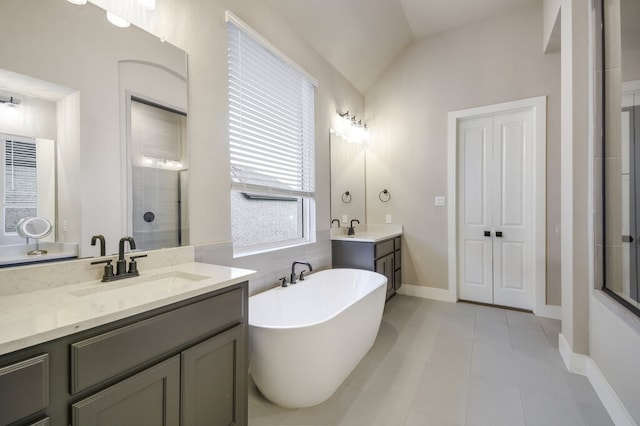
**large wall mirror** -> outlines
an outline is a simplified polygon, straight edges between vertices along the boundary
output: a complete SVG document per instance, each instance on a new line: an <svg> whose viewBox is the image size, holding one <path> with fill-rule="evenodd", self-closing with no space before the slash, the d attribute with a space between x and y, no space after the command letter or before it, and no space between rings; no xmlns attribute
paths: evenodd
<svg viewBox="0 0 640 426"><path fill-rule="evenodd" d="M119 239L127 234L138 238L138 248L151 249L189 244L186 206L187 170L187 60L185 52L134 26L118 28L107 21L105 11L92 4L76 5L64 0L3 0L0 4L0 26L6 36L0 38L0 138L2 144L1 203L0 267L4 248L26 243L16 234L14 225L22 216L41 216L53 223L53 233L47 238L54 242L76 245L79 257L98 256L100 249L91 245L92 236L100 234L106 238L106 254L117 252ZM30 181L17 171L30 169L33 177Z"/></svg>
<svg viewBox="0 0 640 426"><path fill-rule="evenodd" d="M603 289L640 316L640 45L640 3L636 0L602 0L603 42L601 48L602 67L599 71L599 79L603 81L602 104L603 139L601 161L602 168L603 208L601 213L603 241L602 247Z"/></svg>
<svg viewBox="0 0 640 426"><path fill-rule="evenodd" d="M341 226L348 226L352 219L358 219L362 225L366 221L365 176L366 149L363 143L349 140L332 131L330 135L331 169L331 219L337 219L341 222Z"/></svg>

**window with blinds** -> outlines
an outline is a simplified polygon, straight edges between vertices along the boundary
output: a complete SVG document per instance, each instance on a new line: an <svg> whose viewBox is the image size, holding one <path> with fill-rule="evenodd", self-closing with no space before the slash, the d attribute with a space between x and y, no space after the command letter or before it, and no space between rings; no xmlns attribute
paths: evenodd
<svg viewBox="0 0 640 426"><path fill-rule="evenodd" d="M316 81L233 15L227 12L229 85L229 132L232 226L232 235L236 251L285 246L313 239L309 217L315 193L314 105Z"/></svg>
<svg viewBox="0 0 640 426"><path fill-rule="evenodd" d="M19 220L24 217L37 216L37 172L36 149L35 141L27 138L2 138L3 152L3 226L5 234L14 234Z"/></svg>

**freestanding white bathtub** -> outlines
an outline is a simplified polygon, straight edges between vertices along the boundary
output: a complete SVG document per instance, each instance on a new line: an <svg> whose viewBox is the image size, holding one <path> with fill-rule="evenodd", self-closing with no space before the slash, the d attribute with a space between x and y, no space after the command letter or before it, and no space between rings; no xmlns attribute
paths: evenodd
<svg viewBox="0 0 640 426"><path fill-rule="evenodd" d="M373 345L380 326L385 301L386 277L370 271L350 269L333 269L318 272L293 285L275 288L249 298L249 330L251 351L250 372L258 388L267 399L286 407L306 407L318 404L329 398L357 365Z"/></svg>

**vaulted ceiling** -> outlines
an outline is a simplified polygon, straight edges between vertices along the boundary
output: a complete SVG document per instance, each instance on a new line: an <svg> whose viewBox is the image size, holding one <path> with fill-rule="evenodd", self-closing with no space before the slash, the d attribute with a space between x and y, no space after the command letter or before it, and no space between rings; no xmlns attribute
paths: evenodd
<svg viewBox="0 0 640 426"><path fill-rule="evenodd" d="M265 0L278 10L299 34L322 55L361 92L365 93L400 53L415 40L455 28L505 12L529 2L541 0Z"/></svg>

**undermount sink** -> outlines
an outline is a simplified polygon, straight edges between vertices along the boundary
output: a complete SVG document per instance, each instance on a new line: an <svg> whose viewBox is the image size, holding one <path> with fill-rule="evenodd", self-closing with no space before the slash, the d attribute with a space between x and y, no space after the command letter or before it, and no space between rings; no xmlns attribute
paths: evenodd
<svg viewBox="0 0 640 426"><path fill-rule="evenodd" d="M168 272L151 275L142 275L137 277L124 279L120 281L96 284L91 287L71 292L72 295L84 298L90 298L93 296L99 295L102 300L107 294L105 293L115 293L125 289L129 292L137 293L142 292L148 293L162 289L183 287L195 282L202 281L211 277L180 271L170 271Z"/></svg>

